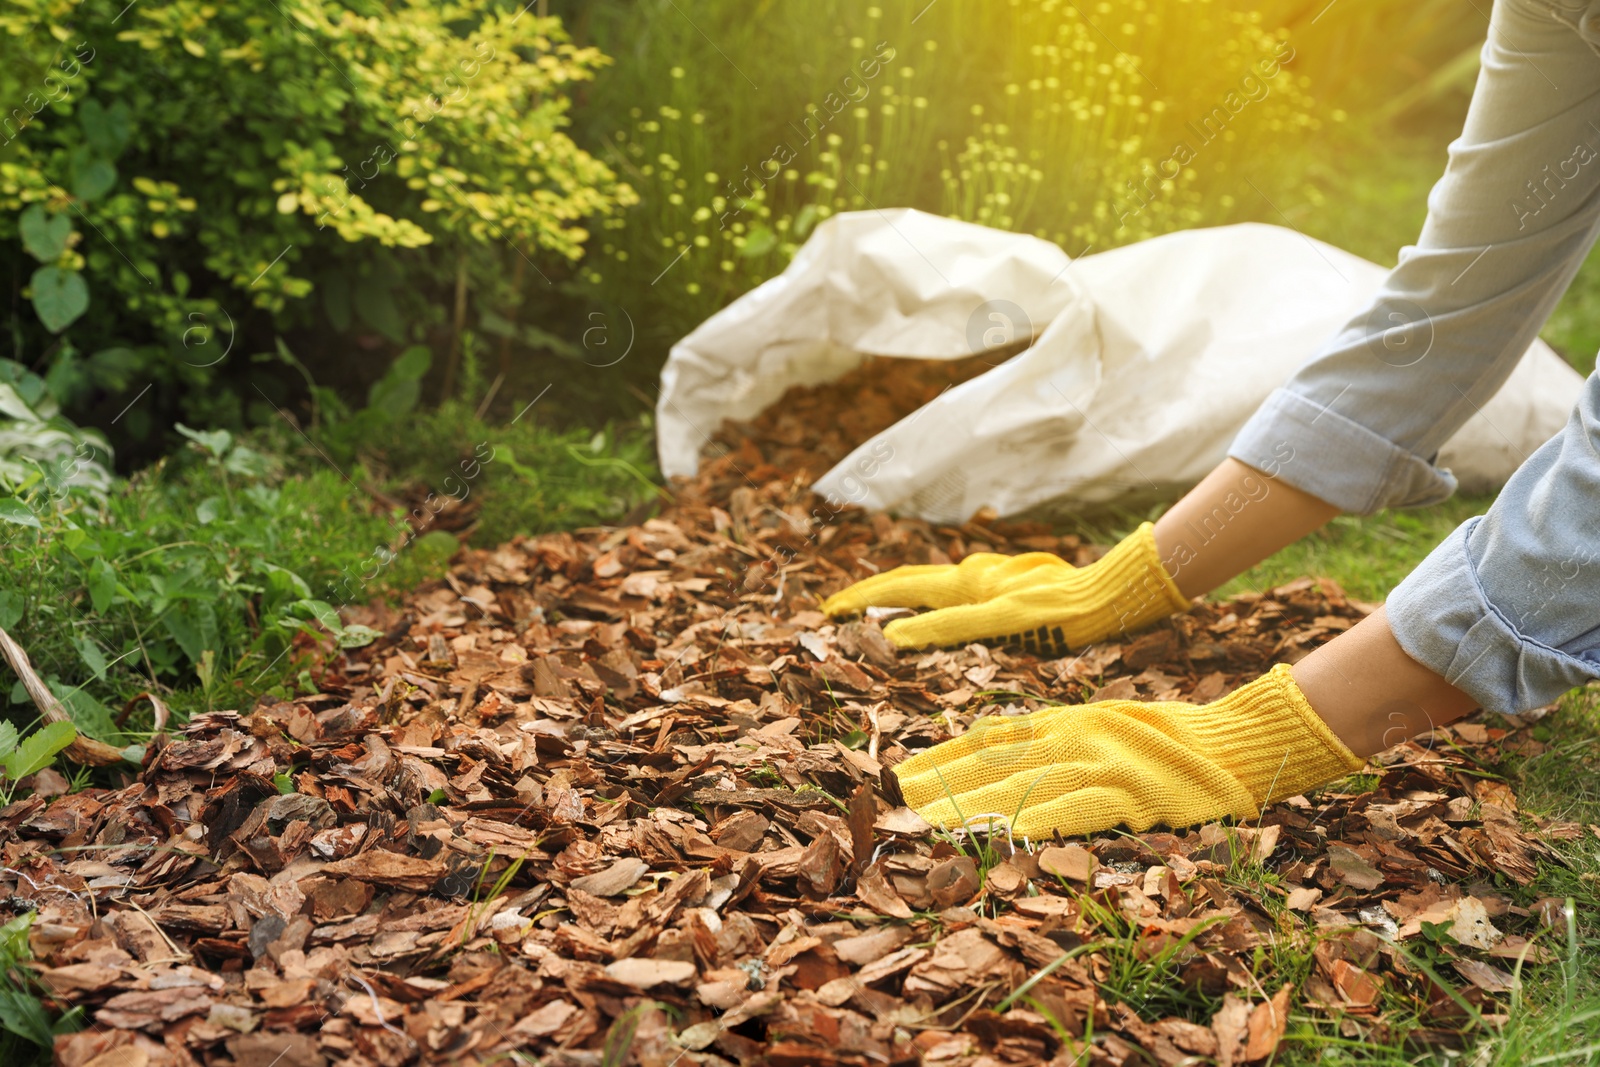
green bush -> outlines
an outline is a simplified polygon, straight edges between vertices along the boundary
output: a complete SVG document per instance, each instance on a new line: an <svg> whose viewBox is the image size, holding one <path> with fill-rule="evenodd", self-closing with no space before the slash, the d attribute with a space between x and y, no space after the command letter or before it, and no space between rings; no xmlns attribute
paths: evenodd
<svg viewBox="0 0 1600 1067"><path fill-rule="evenodd" d="M109 458L109 448L100 434L78 428L60 414L59 405L41 378L14 361L0 358L0 481L18 483L37 472L53 493L75 486L102 493L110 484L111 476L103 462Z"/></svg>
<svg viewBox="0 0 1600 1067"><path fill-rule="evenodd" d="M183 430L192 440L187 451L113 488L99 501L78 491L52 495L39 475L7 488L15 494L0 499L0 568L8 577L0 591L0 625L13 634L84 733L121 745L129 740L113 722L112 707L142 691L196 690L193 698L179 701L180 711L227 697L231 704L283 683L271 666L295 667L292 659L282 659L299 631L321 627L343 632L333 608L318 596L312 584L320 572L331 572L386 535L387 524L333 472L286 478L275 461L222 431ZM389 580L416 581L421 575L413 559L394 569ZM19 686L11 690L9 704L33 713Z"/></svg>
<svg viewBox="0 0 1600 1067"><path fill-rule="evenodd" d="M0 96L0 252L9 264L11 357L31 366L47 365L50 386L69 411L95 410L104 425L148 382L156 393L126 413L134 437L164 425L162 413L202 425L239 425L256 392L240 385L244 354L270 348L275 333L325 337L322 349L360 363L360 347L392 350L421 339L443 348L459 326L450 313L455 293L470 289L480 310L514 319L523 269L531 286L581 257L590 220L633 201L632 191L567 136L569 91L606 62L597 49L572 46L558 21L497 0L446 3L298 0L255 6L184 0L127 6L114 0L3 0L0 27L7 39ZM235 388L207 387L228 378Z"/></svg>

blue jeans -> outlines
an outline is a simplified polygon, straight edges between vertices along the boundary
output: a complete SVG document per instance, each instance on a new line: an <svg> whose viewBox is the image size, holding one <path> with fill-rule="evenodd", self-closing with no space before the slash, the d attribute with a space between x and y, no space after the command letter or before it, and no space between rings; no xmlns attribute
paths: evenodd
<svg viewBox="0 0 1600 1067"><path fill-rule="evenodd" d="M1434 463L1441 446L1503 383L1578 270L1600 227L1600 0L1496 0L1473 98L1462 134L1450 147L1446 172L1430 193L1428 220L1373 300L1258 410L1230 447L1230 455L1253 468L1275 469L1284 442L1311 462L1285 466L1279 478L1351 513L1435 503L1451 495L1456 482ZM1600 519L1600 377L1590 375L1566 428L1525 460L1486 515L1462 524L1395 589L1387 602L1390 625L1404 651L1492 710L1515 713L1547 702L1600 674L1600 528L1588 525Z"/></svg>

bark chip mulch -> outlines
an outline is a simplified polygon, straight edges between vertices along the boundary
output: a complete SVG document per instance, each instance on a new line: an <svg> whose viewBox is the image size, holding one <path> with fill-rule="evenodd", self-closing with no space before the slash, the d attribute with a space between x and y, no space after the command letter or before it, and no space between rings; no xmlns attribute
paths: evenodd
<svg viewBox="0 0 1600 1067"><path fill-rule="evenodd" d="M536 536L460 555L446 578L358 619L385 632L366 648L307 647L319 696L206 714L151 745L141 773L124 788L53 794L59 775L0 812L0 918L32 912L33 966L55 1010L82 1009L84 1029L57 1038L56 1061L68 1067L536 1062L573 1065L1232 1064L1264 1063L1302 1020L1321 1019L1344 1039L1457 1047L1505 1013L1517 968L1553 960L1538 931L1558 918L1553 900L1521 908L1516 890L1559 856L1548 842L1600 831L1530 816L1494 769L1506 754L1539 752L1531 721L1457 724L1375 756L1355 786L1280 802L1251 823L1009 846L936 834L878 789L882 769L988 715L1107 697L1208 700L1344 631L1371 609L1322 579L1198 607L1148 632L1056 660L982 647L896 655L874 619L831 624L815 609L822 595L896 564L958 561L966 552L1048 550L1086 564L1099 550L1045 529L983 519L953 528L830 507L805 486L847 449L960 377L963 369L870 364L835 386L797 391L756 424L723 429L720 452L655 515L633 525ZM1290 982L1275 958L1310 958Z"/></svg>

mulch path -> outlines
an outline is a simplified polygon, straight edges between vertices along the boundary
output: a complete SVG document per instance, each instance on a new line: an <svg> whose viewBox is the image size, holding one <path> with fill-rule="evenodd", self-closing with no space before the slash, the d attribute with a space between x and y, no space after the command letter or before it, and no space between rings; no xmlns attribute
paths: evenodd
<svg viewBox="0 0 1600 1067"><path fill-rule="evenodd" d="M1249 824L1035 843L1032 851L938 834L877 790L881 770L987 715L1106 697L1208 700L1343 631L1371 609L1316 579L1195 609L1145 633L1055 660L982 647L896 655L874 619L830 625L816 609L820 597L880 568L960 559L966 552L1048 550L1087 563L1099 550L1041 527L976 520L955 528L831 508L805 488L842 451L959 377L951 368L869 365L838 386L800 391L755 425L724 430L721 452L655 516L631 525L533 537L459 555L447 578L358 618L385 636L353 651L305 640L320 696L204 715L151 745L142 771L127 787L48 796L59 775L0 812L0 914L38 912L29 939L53 1009L81 1008L85 1029L56 1039L56 1062L72 1067L220 1064L262 1067L506 1060L579 1065L1163 1064L1267 1062L1293 1019L1324 1019L1349 1040L1396 1041L1405 1016L1411 1043L1460 1046L1471 1028L1504 1014L1516 961L1550 962L1538 933L1551 904L1518 907L1516 890L1558 855L1547 842L1600 831L1531 817L1491 769L1507 754L1540 751L1530 725L1459 724L1375 757L1366 790L1290 798ZM1270 965L1276 949L1315 944L1293 984ZM846 422L826 415L844 402L865 410Z"/></svg>

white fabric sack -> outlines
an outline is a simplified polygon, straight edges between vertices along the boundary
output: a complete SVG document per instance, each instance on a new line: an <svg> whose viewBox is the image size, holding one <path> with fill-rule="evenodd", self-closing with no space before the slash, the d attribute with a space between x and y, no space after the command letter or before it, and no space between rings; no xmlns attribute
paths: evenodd
<svg viewBox="0 0 1600 1067"><path fill-rule="evenodd" d="M1037 333L1027 351L956 387L858 447L814 485L830 499L945 522L961 522L985 506L1003 515L1068 513L1177 497L1223 459L1233 437L1261 402L1371 298L1387 270L1291 230L1256 223L1179 232L1075 260L1044 240L903 209L840 214L823 222L785 271L721 310L674 346L662 374L656 434L662 468L668 476L694 473L700 451L723 419L752 419L794 385L832 381L870 356L954 360ZM1446 444L1439 459L1469 492L1499 487L1523 459L1561 427L1578 395L1583 379L1543 342L1535 342L1501 390Z"/></svg>

